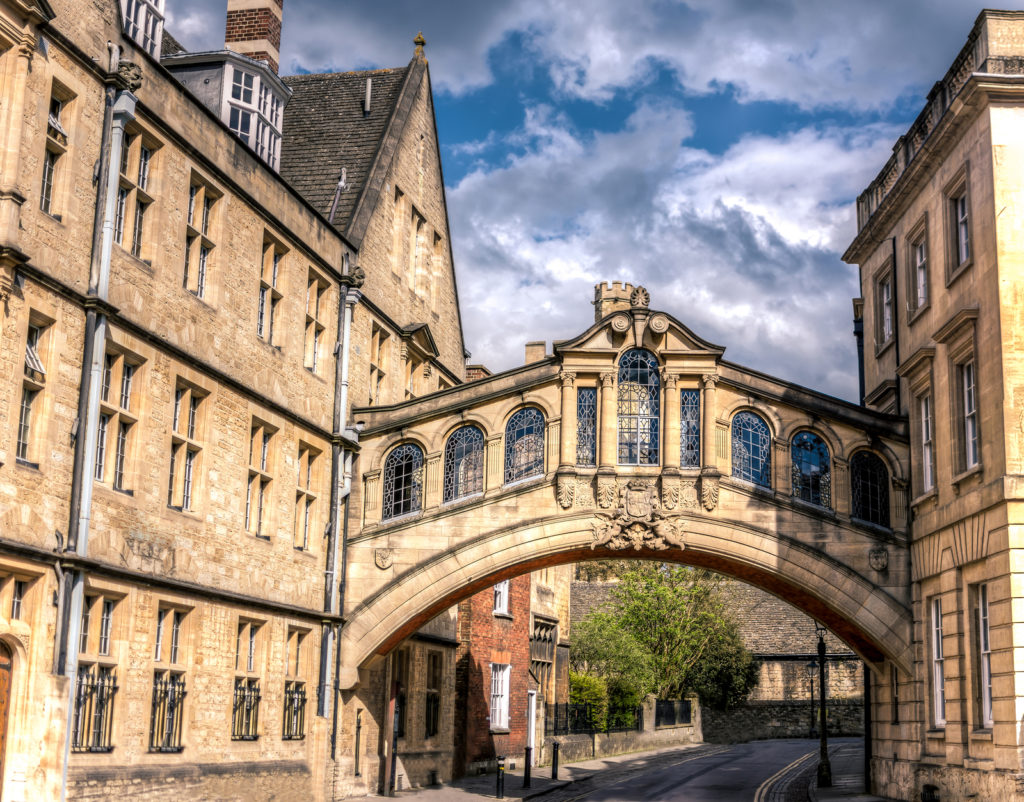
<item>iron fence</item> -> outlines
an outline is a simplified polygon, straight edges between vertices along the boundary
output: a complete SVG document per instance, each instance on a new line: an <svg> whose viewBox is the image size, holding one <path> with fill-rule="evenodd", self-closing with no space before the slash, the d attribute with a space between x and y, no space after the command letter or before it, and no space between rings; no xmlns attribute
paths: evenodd
<svg viewBox="0 0 1024 802"><path fill-rule="evenodd" d="M158 672L154 675L149 751L162 752L179 752L183 750L182 737L183 704L186 693L184 676L180 673Z"/></svg>
<svg viewBox="0 0 1024 802"><path fill-rule="evenodd" d="M597 732L633 731L642 729L642 711L641 707L609 708L602 720L597 710L591 704L573 703L556 703L545 705L545 735L590 734Z"/></svg>

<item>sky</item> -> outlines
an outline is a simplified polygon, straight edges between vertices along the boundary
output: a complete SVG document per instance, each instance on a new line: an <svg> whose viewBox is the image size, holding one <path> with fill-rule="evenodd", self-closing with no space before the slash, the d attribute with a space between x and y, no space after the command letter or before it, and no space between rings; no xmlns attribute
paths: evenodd
<svg viewBox="0 0 1024 802"><path fill-rule="evenodd" d="M726 347L726 359L851 401L858 395L851 299L859 294L857 268L840 260L855 234L854 200L883 167L896 140L919 114L928 89L943 76L964 44L981 6L962 0L524 0L512 3L471 0L284 0L282 74L403 66L413 56L413 37L422 30L431 73L466 345L476 362L497 372L523 363L525 341L571 339L593 323L593 287L600 281L621 280L648 287L652 307L671 313L702 338ZM221 48L225 6L220 0L167 0L167 29L190 50ZM1022 0L999 7L1024 9Z"/></svg>

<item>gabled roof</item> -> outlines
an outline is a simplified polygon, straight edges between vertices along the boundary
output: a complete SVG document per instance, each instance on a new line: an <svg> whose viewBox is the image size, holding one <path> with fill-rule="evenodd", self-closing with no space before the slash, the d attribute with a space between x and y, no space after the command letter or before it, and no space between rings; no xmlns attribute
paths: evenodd
<svg viewBox="0 0 1024 802"><path fill-rule="evenodd" d="M283 79L294 92L284 112L280 174L321 213L330 218L343 168L345 172L345 186L339 196L331 223L355 245L359 247L412 105L426 63L421 57L415 57L406 68L290 76ZM371 99L369 115L363 112L367 79L371 80Z"/></svg>
<svg viewBox="0 0 1024 802"><path fill-rule="evenodd" d="M440 353L428 324L424 323L419 323L403 327L400 331L403 339L409 339L422 351L436 358Z"/></svg>

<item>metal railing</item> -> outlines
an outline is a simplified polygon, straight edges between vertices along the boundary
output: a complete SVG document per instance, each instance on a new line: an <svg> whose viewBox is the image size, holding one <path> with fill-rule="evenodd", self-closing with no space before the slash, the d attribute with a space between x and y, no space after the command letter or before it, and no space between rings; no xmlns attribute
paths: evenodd
<svg viewBox="0 0 1024 802"><path fill-rule="evenodd" d="M635 731L642 729L642 707L609 708L602 722L591 704L556 703L545 705L545 735L588 734L599 732Z"/></svg>
<svg viewBox="0 0 1024 802"><path fill-rule="evenodd" d="M113 699L118 689L114 668L94 665L80 665L77 676L74 703L71 749L76 752L108 752L112 750Z"/></svg>
<svg viewBox="0 0 1024 802"><path fill-rule="evenodd" d="M299 740L305 737L304 725L305 721L306 694L304 681L289 681L285 683L282 739L287 740Z"/></svg>
<svg viewBox="0 0 1024 802"><path fill-rule="evenodd" d="M261 698L258 679L236 678L235 682L231 740L256 740L258 736L259 707Z"/></svg>
<svg viewBox="0 0 1024 802"><path fill-rule="evenodd" d="M157 672L154 677L149 750L156 752L179 752L183 750L182 739L183 704L186 695L185 680L183 674L173 674L166 672Z"/></svg>

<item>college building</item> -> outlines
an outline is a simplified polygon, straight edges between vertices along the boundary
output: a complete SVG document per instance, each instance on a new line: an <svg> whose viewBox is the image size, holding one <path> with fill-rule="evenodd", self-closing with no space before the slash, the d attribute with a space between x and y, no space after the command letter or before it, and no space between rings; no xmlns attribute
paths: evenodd
<svg viewBox="0 0 1024 802"><path fill-rule="evenodd" d="M1021 455L1020 336L1024 14L983 11L962 52L881 174L858 201L858 235L844 258L860 266L862 297L853 304L862 350L862 404L849 404L724 361L723 350L651 306L646 289L619 282L597 285L594 326L570 340L528 344L524 365L499 373L467 365L425 40L417 35L405 67L280 77L282 0L228 0L224 49L189 53L163 27L169 0L0 0L0 362L0 619L0 799L226 798L328 800L446 781L542 742L545 705L567 701L570 562L614 556L673 559L722 571L782 597L827 626L868 665L873 787L904 800L933 785L944 794L1014 798L1020 766L1016 520Z"/></svg>

